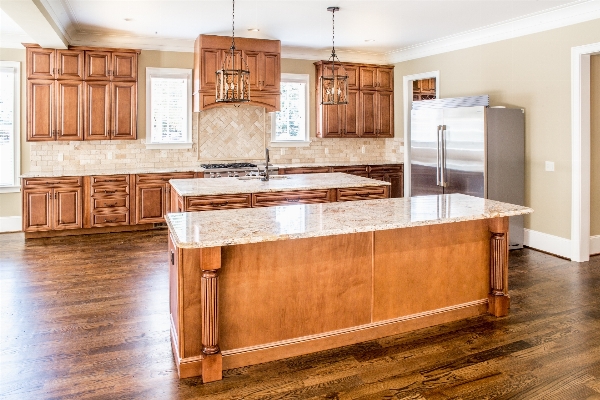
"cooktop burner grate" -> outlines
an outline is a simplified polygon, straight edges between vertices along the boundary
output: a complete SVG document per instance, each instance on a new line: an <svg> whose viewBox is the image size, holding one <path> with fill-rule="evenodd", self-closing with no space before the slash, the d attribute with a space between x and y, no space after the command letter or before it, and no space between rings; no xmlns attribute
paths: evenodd
<svg viewBox="0 0 600 400"><path fill-rule="evenodd" d="M233 169L238 168L252 168L256 167L256 165L251 163L230 163L226 164L201 164L201 167L208 169L222 169L229 168Z"/></svg>

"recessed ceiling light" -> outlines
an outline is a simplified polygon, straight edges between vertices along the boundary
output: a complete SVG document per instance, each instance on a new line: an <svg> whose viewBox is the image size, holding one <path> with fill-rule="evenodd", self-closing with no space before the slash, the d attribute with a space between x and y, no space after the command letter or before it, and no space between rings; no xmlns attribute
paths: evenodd
<svg viewBox="0 0 600 400"><path fill-rule="evenodd" d="M369 42L373 42L376 40L372 39L365 39L367 40L363 40L368 43Z"/></svg>
<svg viewBox="0 0 600 400"><path fill-rule="evenodd" d="M132 18L126 18L124 19L127 23L128 22L132 21Z"/></svg>
<svg viewBox="0 0 600 400"><path fill-rule="evenodd" d="M254 32L258 32L261 30L257 28L249 28L248 31Z"/></svg>

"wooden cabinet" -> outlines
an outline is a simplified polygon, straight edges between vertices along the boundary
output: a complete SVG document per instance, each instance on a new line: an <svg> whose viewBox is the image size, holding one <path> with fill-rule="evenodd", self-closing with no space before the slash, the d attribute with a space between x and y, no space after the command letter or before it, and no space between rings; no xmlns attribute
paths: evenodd
<svg viewBox="0 0 600 400"><path fill-rule="evenodd" d="M374 186L372 187L367 187L347 188L337 189L336 198L337 202L348 201L354 201L374 199L389 198L389 190L387 186Z"/></svg>
<svg viewBox="0 0 600 400"><path fill-rule="evenodd" d="M65 50L43 49L36 45L27 45L27 69L28 73L27 100L27 141L117 139L137 139L137 112L137 50L123 50L99 49L80 47Z"/></svg>
<svg viewBox="0 0 600 400"><path fill-rule="evenodd" d="M436 99L436 78L427 78L429 79L415 80L413 82L413 101L418 101L425 100Z"/></svg>
<svg viewBox="0 0 600 400"><path fill-rule="evenodd" d="M87 201L84 227L88 228L93 227L101 227L125 225L129 225L130 221L130 175L97 175L85 177L85 192Z"/></svg>
<svg viewBox="0 0 600 400"><path fill-rule="evenodd" d="M270 40L243 38L235 38L236 50L236 65L240 61L239 55L243 56L250 72L249 80L250 86L250 105L257 105L265 107L267 111L278 111L280 107L280 90L281 62L280 58L281 46L279 40ZM231 36L200 35L196 40L194 50L193 95L193 110L197 112L208 108L223 106L216 103L215 95L216 85L216 71L222 68L223 63L231 45ZM240 64L233 66L239 68Z"/></svg>
<svg viewBox="0 0 600 400"><path fill-rule="evenodd" d="M186 197L184 203L184 209L180 211L205 211L231 209L246 208L251 207L251 194L233 194L231 195L199 196Z"/></svg>
<svg viewBox="0 0 600 400"><path fill-rule="evenodd" d="M73 178L33 178L23 179L23 231L30 232L73 229L82 228L82 191L81 178L75 177Z"/></svg>
<svg viewBox="0 0 600 400"><path fill-rule="evenodd" d="M398 198L403 197L404 184L403 175L403 165L380 165L376 166L369 166L369 177L372 179L376 179L386 181L391 183L390 192L390 197L394 198Z"/></svg>
<svg viewBox="0 0 600 400"><path fill-rule="evenodd" d="M38 46L28 46L26 47L27 73L27 79L59 79L82 80L84 75L84 52L80 50L45 49Z"/></svg>
<svg viewBox="0 0 600 400"><path fill-rule="evenodd" d="M301 174L322 173L326 173L331 172L330 167L325 166L323 167L293 167L279 168L278 175L292 174Z"/></svg>
<svg viewBox="0 0 600 400"><path fill-rule="evenodd" d="M299 204L314 204L325 203L335 201L335 190L320 189L318 190L303 190L283 192L256 193L252 194L252 207L262 207L288 205Z"/></svg>
<svg viewBox="0 0 600 400"><path fill-rule="evenodd" d="M69 80L49 80L33 79L28 81L27 88L27 101L28 107L27 122L27 141L66 140L83 140L83 116L84 94L83 81Z"/></svg>
<svg viewBox="0 0 600 400"><path fill-rule="evenodd" d="M348 77L348 105L325 105L317 104L317 137L336 137L340 138L351 137L394 137L393 121L394 117L393 108L393 66L383 66L343 63L344 68ZM324 74L331 74L331 63L321 61L315 63L317 80L316 97L318 103L321 97L320 93L319 78Z"/></svg>
<svg viewBox="0 0 600 400"><path fill-rule="evenodd" d="M331 172L338 172L345 173L358 176L367 177L368 177L368 168L365 164L361 166L335 166L331 167Z"/></svg>
<svg viewBox="0 0 600 400"><path fill-rule="evenodd" d="M137 82L129 82L86 81L84 85L86 96L85 108L84 129L85 140L136 139L137 135Z"/></svg>
<svg viewBox="0 0 600 400"><path fill-rule="evenodd" d="M195 173L151 174L137 174L135 179L136 181L135 189L136 191L135 224L150 223L160 223L165 222L164 218L165 214L171 210L171 187L169 183L169 179L189 179L194 178Z"/></svg>

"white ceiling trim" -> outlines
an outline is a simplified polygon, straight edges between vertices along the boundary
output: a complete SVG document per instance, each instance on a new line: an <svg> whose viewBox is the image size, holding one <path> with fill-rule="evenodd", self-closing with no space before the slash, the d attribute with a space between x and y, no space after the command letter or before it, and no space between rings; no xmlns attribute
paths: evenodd
<svg viewBox="0 0 600 400"><path fill-rule="evenodd" d="M479 29L397 50L387 53L387 62L396 63L434 55L481 45L500 41L576 24L600 18L600 0L589 0L560 7L541 13L486 27Z"/></svg>
<svg viewBox="0 0 600 400"><path fill-rule="evenodd" d="M331 55L331 49L317 49L302 47L282 46L281 51L281 57L288 59L317 60L327 60ZM356 51L336 49L336 54L341 61L362 63L385 64L387 61L385 54L379 53L372 53Z"/></svg>

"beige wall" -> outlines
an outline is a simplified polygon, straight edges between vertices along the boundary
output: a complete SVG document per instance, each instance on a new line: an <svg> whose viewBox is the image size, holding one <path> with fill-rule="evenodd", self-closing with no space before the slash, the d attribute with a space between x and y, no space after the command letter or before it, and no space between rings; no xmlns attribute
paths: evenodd
<svg viewBox="0 0 600 400"><path fill-rule="evenodd" d="M571 86L570 55L571 47L597 42L600 38L600 20L592 21L517 38L395 64L395 93L402 94L402 76L440 70L440 97L453 97L489 94L491 106L524 107L526 119L526 204L536 211L525 219L526 228L564 238L570 238L571 186L571 139L570 114L571 110L570 91ZM402 135L403 117L403 99L396 95L395 112L396 135ZM555 172L545 172L544 161L554 161Z"/></svg>
<svg viewBox="0 0 600 400"><path fill-rule="evenodd" d="M596 236L600 235L600 55L591 56L591 222L591 236Z"/></svg>
<svg viewBox="0 0 600 400"><path fill-rule="evenodd" d="M21 100L21 121L20 125L21 135L21 172L29 170L29 144L25 141L26 135L26 85L25 87L26 79L25 63L26 55L24 49L10 49L0 48L0 61L15 61L20 62L22 83L20 96ZM14 216L21 215L21 193L0 193L0 217Z"/></svg>

